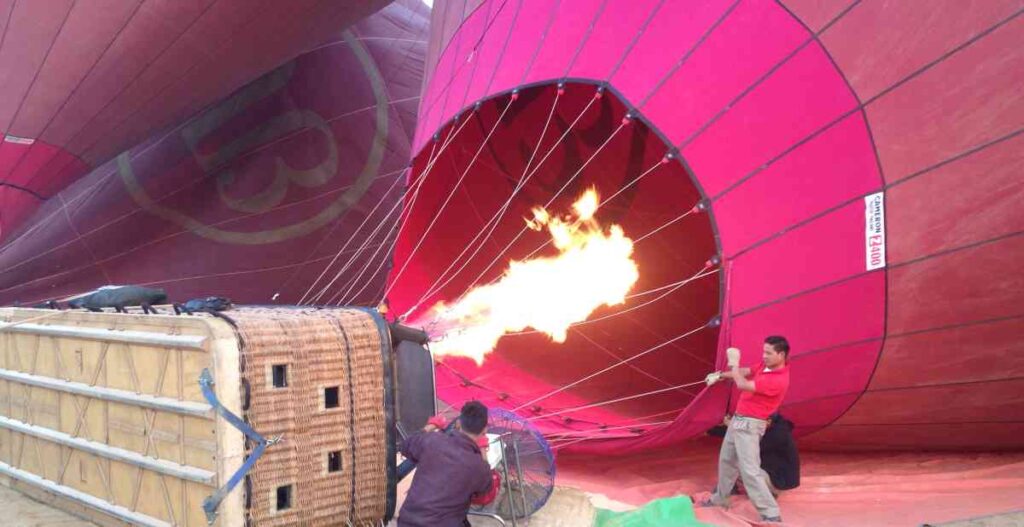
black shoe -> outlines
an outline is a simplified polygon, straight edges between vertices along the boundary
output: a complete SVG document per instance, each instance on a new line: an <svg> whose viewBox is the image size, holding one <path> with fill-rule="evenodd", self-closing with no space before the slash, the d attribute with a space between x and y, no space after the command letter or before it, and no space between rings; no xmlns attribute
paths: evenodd
<svg viewBox="0 0 1024 527"><path fill-rule="evenodd" d="M764 522L768 522L781 523L783 519L779 516L770 517L768 516L761 516L761 521Z"/></svg>

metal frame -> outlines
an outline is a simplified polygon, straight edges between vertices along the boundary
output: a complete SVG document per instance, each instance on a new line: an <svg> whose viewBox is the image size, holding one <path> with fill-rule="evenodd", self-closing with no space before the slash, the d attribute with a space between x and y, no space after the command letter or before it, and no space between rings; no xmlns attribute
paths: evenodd
<svg viewBox="0 0 1024 527"><path fill-rule="evenodd" d="M15 322L0 329L7 332L42 335L54 337L65 337L112 342L147 345L174 348L185 348L202 350L207 337L200 335L170 335L152 332L128 330L118 330L73 326L26 323L19 323Z"/></svg>
<svg viewBox="0 0 1024 527"><path fill-rule="evenodd" d="M504 519L500 516L496 514L480 512L473 511L469 511L467 515L474 516L483 517L491 519L497 522L502 526L506 526L507 524Z"/></svg>
<svg viewBox="0 0 1024 527"><path fill-rule="evenodd" d="M228 481L203 501L203 509L209 525L213 524L216 519L219 505L247 474L263 454L266 448L281 441L283 436L266 439L219 402L213 389L215 382L208 369L204 368L198 382L204 396L216 412L247 437L255 442L256 446L252 453L248 455L242 466L230 477Z"/></svg>
<svg viewBox="0 0 1024 527"><path fill-rule="evenodd" d="M26 385L38 387L113 402L126 404L188 416L203 418L209 418L213 408L208 404L177 400L172 398L159 397L99 386L94 386L84 383L69 381L4 369L0 369L0 379Z"/></svg>
<svg viewBox="0 0 1024 527"><path fill-rule="evenodd" d="M216 476L213 472L199 468L147 457L138 453L77 437L61 432L0 416L0 428L4 428L20 433L109 459L185 480L212 485Z"/></svg>

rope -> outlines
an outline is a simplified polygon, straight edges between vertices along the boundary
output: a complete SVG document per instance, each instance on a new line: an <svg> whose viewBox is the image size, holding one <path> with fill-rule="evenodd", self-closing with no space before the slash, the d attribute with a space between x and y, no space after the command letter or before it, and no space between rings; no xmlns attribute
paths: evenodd
<svg viewBox="0 0 1024 527"><path fill-rule="evenodd" d="M609 436L593 435L594 432L603 432L630 429L634 429L640 426L657 426L671 423L674 421L668 420L663 421L649 422L637 424L630 424L577 431L567 432L553 436L548 436L549 443L554 444L565 441L571 441L581 437L590 438L608 438ZM610 436L612 437L631 437L623 435Z"/></svg>
<svg viewBox="0 0 1024 527"><path fill-rule="evenodd" d="M57 310L46 314L28 318L20 321L0 324L0 332L7 330L12 327L18 326L19 325L49 318L58 315L65 313L65 310Z"/></svg>
<svg viewBox="0 0 1024 527"><path fill-rule="evenodd" d="M564 442L569 442L574 443L581 439L610 439L635 437L637 434L628 434L606 435L598 434L594 435L593 432L604 432L616 430L633 429L642 426L660 426L674 422L670 420L659 421L600 428L596 429L583 430L576 432L566 432L560 437L551 437L547 440L554 446L558 444L567 444Z"/></svg>
<svg viewBox="0 0 1024 527"><path fill-rule="evenodd" d="M507 209L511 204L513 199L525 185L527 181L533 177L548 158L555 152L557 148L573 129L586 113L589 109L598 99L592 97L589 102L569 125L563 133L525 178L521 178L519 184L504 205L502 209ZM484 239L480 243L474 252L460 268L460 269L436 289L432 287L428 289L415 305L406 312L405 317L410 314L427 298L437 292L462 272L479 252L483 245L490 237L497 225L495 222L490 231ZM509 249L507 246L499 256ZM549 114L549 122L553 114ZM544 133L542 133L541 140L543 139ZM504 211L499 211L502 216ZM545 126L545 134L547 127L547 123ZM540 141L538 141L538 149L540 145ZM530 164L529 162L526 167L529 168ZM456 259L460 258L461 254Z"/></svg>
<svg viewBox="0 0 1024 527"><path fill-rule="evenodd" d="M371 243L386 223L389 218L398 210L402 202L400 199L396 201L381 220L350 257L347 261L345 265L341 267L332 279L315 295L309 299L309 303L313 304L320 301L327 292L356 261L359 254L371 247ZM381 242L377 247L384 244L386 242Z"/></svg>
<svg viewBox="0 0 1024 527"><path fill-rule="evenodd" d="M406 258L392 282L385 291L384 296L386 298L400 278L434 226L453 197L464 179L469 172L476 160L499 125L515 100L516 98L510 97L509 101L482 142L480 146L459 178L453 186L447 197L435 214L410 253ZM465 120L468 122L469 118Z"/></svg>
<svg viewBox="0 0 1024 527"><path fill-rule="evenodd" d="M392 237L392 233L397 233L398 224L403 216L399 214L385 236L384 240L367 260L363 267L356 276L349 280L344 293L336 296L341 296L337 305L348 304L352 303L365 289L372 282L372 278L376 276L383 266L397 241L397 236ZM376 261L381 251L386 245L389 249L383 252L383 257L375 270L364 282L362 287L349 298L349 294L359 282L371 264ZM327 303L334 303L336 298L332 297ZM391 238L390 242L386 241Z"/></svg>
<svg viewBox="0 0 1024 527"><path fill-rule="evenodd" d="M640 422L646 419L672 414L677 414L684 410L684 408L676 408L671 410L654 413L639 417L632 418L620 422L621 426L610 427L602 424L596 428L580 430L570 430L545 436L556 440L564 437L582 434L588 434L593 432L647 426L652 426L670 423L675 420L651 422Z"/></svg>
<svg viewBox="0 0 1024 527"><path fill-rule="evenodd" d="M517 411L541 401L603 374L621 365L639 358L687 337L707 327L709 327L705 324L651 347L646 350L625 359L619 361L605 368L571 383L558 388L540 397L534 399L513 409L513 411Z"/></svg>
<svg viewBox="0 0 1024 527"><path fill-rule="evenodd" d="M545 204L542 208L548 208L561 194L572 183L603 149L618 133L626 124L625 119L594 152L582 165ZM479 281L528 229L525 225L514 238L495 257L477 276L456 300L450 304L456 306L473 288ZM447 312L450 312L453 307L449 307ZM436 321L431 327L436 326Z"/></svg>
<svg viewBox="0 0 1024 527"><path fill-rule="evenodd" d="M616 360L622 360L622 357L616 354L607 348L591 338L582 331L571 327L572 331L584 339L596 348L602 351ZM665 386L671 385L672 384L650 373L636 365L629 362L628 366L635 371Z"/></svg>
<svg viewBox="0 0 1024 527"><path fill-rule="evenodd" d="M635 243L642 241L657 233L671 225L686 218L698 210L697 207L693 207L686 212L642 236L635 240Z"/></svg>
<svg viewBox="0 0 1024 527"><path fill-rule="evenodd" d="M695 386L706 383L702 378L701 380L633 395L618 398L580 406L570 408L527 418L530 421L548 418L564 414L608 405L658 394Z"/></svg>
<svg viewBox="0 0 1024 527"><path fill-rule="evenodd" d="M666 163L662 160L657 163L623 186L615 193L600 202L598 208L602 207L616 197L660 166ZM552 243L551 239L547 239L542 245L525 256L524 259L529 259L548 246ZM576 221L573 226L578 226L580 222Z"/></svg>
<svg viewBox="0 0 1024 527"><path fill-rule="evenodd" d="M442 143L438 151L438 143L435 141L432 146L428 159L427 165L419 178L409 187L411 191L414 187L418 190L429 175L441 154L446 150L448 146L461 131L468 122L468 118L457 128L451 128ZM310 299L310 303L313 303L326 294L326 290L330 288L337 280L340 276L351 264L355 257L355 254L334 277L329 284L322 289L317 295ZM351 242L362 228L362 224L358 230L347 240L345 244L339 251L339 255ZM300 305L304 303L306 297L320 279L318 278L299 302ZM320 276L323 276L334 263L333 259L331 263ZM390 215L391 211L387 214Z"/></svg>
<svg viewBox="0 0 1024 527"><path fill-rule="evenodd" d="M383 193L378 201L362 221L355 231L353 231L349 238L337 252L334 258L332 258L315 280L311 283L309 287L296 304L302 305L314 288L326 274L345 250L352 239L356 238L358 234L388 196L402 178L400 174L388 189ZM290 280L298 271L297 269L288 280ZM336 225L341 224L340 220Z"/></svg>
<svg viewBox="0 0 1024 527"><path fill-rule="evenodd" d="M411 212L415 204L421 188L441 155L470 120L466 119L458 128L450 129L448 135L442 142L440 150L437 149L437 142L434 142L431 153L428 157L428 163L420 177L414 181L409 190L413 190L413 197L410 202L408 209L398 216L399 218ZM354 262L357 255L377 233L383 224L383 220L358 250L335 276L316 296L311 299L311 304L316 302L326 295L327 291ZM385 217L386 220L402 201L398 201L392 208ZM337 299L337 294L331 300Z"/></svg>
<svg viewBox="0 0 1024 527"><path fill-rule="evenodd" d="M448 284L453 279L458 276L479 252L491 235L515 198L546 158L546 154L534 171L530 172L530 168L547 132L561 95L561 91L557 92L545 123L535 147L517 183L508 199L482 228L480 231L452 261L407 313L415 311L425 300ZM486 231L485 238L481 240L476 249L457 271L443 283L438 285L465 254ZM549 151L548 156L553 151L569 131L568 129ZM589 103L581 113L585 112L590 105ZM595 99L590 99L592 104Z"/></svg>

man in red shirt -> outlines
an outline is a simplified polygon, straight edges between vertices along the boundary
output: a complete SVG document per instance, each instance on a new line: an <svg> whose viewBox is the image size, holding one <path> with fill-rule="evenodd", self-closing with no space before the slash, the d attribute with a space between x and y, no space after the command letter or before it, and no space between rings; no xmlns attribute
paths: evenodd
<svg viewBox="0 0 1024 527"><path fill-rule="evenodd" d="M753 369L739 367L740 350L732 347L727 350L730 371L709 375L709 385L721 378L732 379L741 393L735 412L727 431L720 451L717 488L710 498L700 503L701 506L728 506L728 498L737 480L741 477L748 496L762 517L762 521L781 522L780 510L776 501L762 475L760 455L760 441L767 427L769 417L778 410L789 387L789 369L787 363L790 348L787 340L780 336L770 336L765 339L763 349L763 362Z"/></svg>

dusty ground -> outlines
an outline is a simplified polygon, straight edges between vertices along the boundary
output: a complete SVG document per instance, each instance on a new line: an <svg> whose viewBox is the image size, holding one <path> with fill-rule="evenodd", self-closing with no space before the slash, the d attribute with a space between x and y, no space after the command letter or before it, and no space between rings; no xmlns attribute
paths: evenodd
<svg viewBox="0 0 1024 527"><path fill-rule="evenodd" d="M20 493L0 484L0 510L3 514L2 525L9 527L95 527L93 524L39 502L35 501Z"/></svg>

